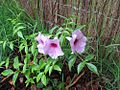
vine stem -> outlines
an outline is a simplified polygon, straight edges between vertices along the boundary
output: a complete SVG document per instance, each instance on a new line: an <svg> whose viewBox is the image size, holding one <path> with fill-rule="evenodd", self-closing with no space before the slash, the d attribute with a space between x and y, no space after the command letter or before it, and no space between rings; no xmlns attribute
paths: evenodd
<svg viewBox="0 0 120 90"><path fill-rule="evenodd" d="M65 87L66 90L76 84L81 77L85 74L85 71L83 72L72 82L73 83Z"/></svg>

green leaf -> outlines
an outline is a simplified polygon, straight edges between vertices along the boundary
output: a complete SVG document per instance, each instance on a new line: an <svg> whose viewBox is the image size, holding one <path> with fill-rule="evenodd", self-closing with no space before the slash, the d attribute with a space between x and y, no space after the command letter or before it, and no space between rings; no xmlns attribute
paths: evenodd
<svg viewBox="0 0 120 90"><path fill-rule="evenodd" d="M35 51L33 56L33 60L34 64L37 64L38 62L38 58L36 58L38 54L38 51Z"/></svg>
<svg viewBox="0 0 120 90"><path fill-rule="evenodd" d="M62 71L60 67L57 65L55 65L54 68L54 70L61 71Z"/></svg>
<svg viewBox="0 0 120 90"><path fill-rule="evenodd" d="M22 49L23 50L24 46L25 47L23 43L21 44L20 44L19 49L20 53Z"/></svg>
<svg viewBox="0 0 120 90"><path fill-rule="evenodd" d="M33 79L34 78L30 78L25 81L26 85L26 88L30 83L33 84L35 83Z"/></svg>
<svg viewBox="0 0 120 90"><path fill-rule="evenodd" d="M65 84L65 82L60 82L62 83L59 83L57 87L60 89L58 90L64 90Z"/></svg>
<svg viewBox="0 0 120 90"><path fill-rule="evenodd" d="M60 37L60 41L61 45L64 45L65 43L65 36L62 34Z"/></svg>
<svg viewBox="0 0 120 90"><path fill-rule="evenodd" d="M27 56L24 60L24 65L26 65L28 63Z"/></svg>
<svg viewBox="0 0 120 90"><path fill-rule="evenodd" d="M5 61L1 61L0 64L0 68L4 63L5 65Z"/></svg>
<svg viewBox="0 0 120 90"><path fill-rule="evenodd" d="M60 32L57 32L55 36L58 38L59 38L59 36L62 32L63 31L58 31Z"/></svg>
<svg viewBox="0 0 120 90"><path fill-rule="evenodd" d="M38 33L35 33L31 34L27 36L25 37L30 40L35 38Z"/></svg>
<svg viewBox="0 0 120 90"><path fill-rule="evenodd" d="M19 69L20 64L17 56L16 58L15 56L13 66L15 69Z"/></svg>
<svg viewBox="0 0 120 90"><path fill-rule="evenodd" d="M50 66L49 71L49 77L51 75L53 68L53 66Z"/></svg>
<svg viewBox="0 0 120 90"><path fill-rule="evenodd" d="M34 71L37 71L39 66L37 64L33 64L32 66L31 64L31 72L34 73Z"/></svg>
<svg viewBox="0 0 120 90"><path fill-rule="evenodd" d="M69 35L71 34L67 31L63 31L64 35Z"/></svg>
<svg viewBox="0 0 120 90"><path fill-rule="evenodd" d="M55 36L59 38L60 34L62 34L62 33L64 29L61 27L57 29L57 32Z"/></svg>
<svg viewBox="0 0 120 90"><path fill-rule="evenodd" d="M58 60L53 60L52 65L55 65L56 64Z"/></svg>
<svg viewBox="0 0 120 90"><path fill-rule="evenodd" d="M45 74L48 72L50 65L48 65L50 64L46 65L45 70L44 69Z"/></svg>
<svg viewBox="0 0 120 90"><path fill-rule="evenodd" d="M31 73L30 68L28 70L27 68L24 74L27 79L31 79L30 78Z"/></svg>
<svg viewBox="0 0 120 90"><path fill-rule="evenodd" d="M94 55L93 54L89 54L85 59L85 61L91 61L94 57Z"/></svg>
<svg viewBox="0 0 120 90"><path fill-rule="evenodd" d="M33 84L35 83L33 79L35 78L30 78L30 83Z"/></svg>
<svg viewBox="0 0 120 90"><path fill-rule="evenodd" d="M69 70L71 71L71 69L73 66L76 60L76 57L70 57L70 61L68 63Z"/></svg>
<svg viewBox="0 0 120 90"><path fill-rule="evenodd" d="M12 80L14 85L15 85L15 83L18 77L19 72L16 72L13 76Z"/></svg>
<svg viewBox="0 0 120 90"><path fill-rule="evenodd" d="M50 30L49 31L51 35L58 27L59 26L55 26Z"/></svg>
<svg viewBox="0 0 120 90"><path fill-rule="evenodd" d="M51 65L51 64L53 61L53 59L49 58L48 57L47 64L47 65Z"/></svg>
<svg viewBox="0 0 120 90"><path fill-rule="evenodd" d="M74 22L69 22L68 25L71 25L75 26L77 24Z"/></svg>
<svg viewBox="0 0 120 90"><path fill-rule="evenodd" d="M4 41L0 41L0 44L4 43L2 42Z"/></svg>
<svg viewBox="0 0 120 90"><path fill-rule="evenodd" d="M65 29L63 27L59 27L57 30L57 32L61 32Z"/></svg>
<svg viewBox="0 0 120 90"><path fill-rule="evenodd" d="M24 64L22 72L25 73L27 69L26 68L28 67L26 66L28 65Z"/></svg>
<svg viewBox="0 0 120 90"><path fill-rule="evenodd" d="M81 25L76 28L80 30L86 27L86 25Z"/></svg>
<svg viewBox="0 0 120 90"><path fill-rule="evenodd" d="M44 86L42 82L38 82L37 84L37 88L43 88Z"/></svg>
<svg viewBox="0 0 120 90"><path fill-rule="evenodd" d="M34 56L35 52L36 44L34 42L31 47L31 51Z"/></svg>
<svg viewBox="0 0 120 90"><path fill-rule="evenodd" d="M39 61L39 70L44 68L46 64L42 59Z"/></svg>
<svg viewBox="0 0 120 90"><path fill-rule="evenodd" d="M46 87L47 83L46 76L44 74L41 79L41 81Z"/></svg>
<svg viewBox="0 0 120 90"><path fill-rule="evenodd" d="M97 72L97 67L94 65L90 63L86 63L88 68L90 69L88 70L90 70L98 75L99 75L98 70Z"/></svg>
<svg viewBox="0 0 120 90"><path fill-rule="evenodd" d="M24 60L24 64L25 64L29 63L30 59L30 54L26 54L26 56Z"/></svg>
<svg viewBox="0 0 120 90"><path fill-rule="evenodd" d="M43 73L44 72L40 73L37 75L36 81L37 81L38 83L41 78L43 74Z"/></svg>
<svg viewBox="0 0 120 90"><path fill-rule="evenodd" d="M28 79L24 82L26 83L26 88L30 83L30 79Z"/></svg>
<svg viewBox="0 0 120 90"><path fill-rule="evenodd" d="M9 64L9 56L6 60L6 65L5 63L6 70L8 68Z"/></svg>
<svg viewBox="0 0 120 90"><path fill-rule="evenodd" d="M4 76L10 75L14 73L11 69L6 69L8 70L4 70L1 74Z"/></svg>
<svg viewBox="0 0 120 90"><path fill-rule="evenodd" d="M11 41L10 44L10 46L9 46L12 51L13 49L14 45Z"/></svg>
<svg viewBox="0 0 120 90"><path fill-rule="evenodd" d="M65 30L71 32L73 32L73 29L66 27Z"/></svg>
<svg viewBox="0 0 120 90"><path fill-rule="evenodd" d="M3 50L5 50L7 41L4 41L3 46Z"/></svg>
<svg viewBox="0 0 120 90"><path fill-rule="evenodd" d="M77 73L79 74L82 70L84 67L86 63L84 60L83 62L79 63L79 64L77 68Z"/></svg>
<svg viewBox="0 0 120 90"><path fill-rule="evenodd" d="M20 38L24 39L23 35L21 31L18 31L17 34Z"/></svg>
<svg viewBox="0 0 120 90"><path fill-rule="evenodd" d="M13 32L13 36L20 30L24 29L26 27L22 26L22 23L18 23L15 27L14 25ZM20 25L21 24L21 26L17 26ZM16 27L17 27L17 28L16 29Z"/></svg>
<svg viewBox="0 0 120 90"><path fill-rule="evenodd" d="M29 46L25 45L25 53L28 54L28 47Z"/></svg>

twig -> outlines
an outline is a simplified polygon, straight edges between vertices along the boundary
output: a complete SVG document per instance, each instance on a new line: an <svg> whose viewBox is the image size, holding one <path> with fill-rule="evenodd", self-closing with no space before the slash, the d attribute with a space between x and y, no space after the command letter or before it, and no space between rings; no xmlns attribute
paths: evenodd
<svg viewBox="0 0 120 90"><path fill-rule="evenodd" d="M65 89L67 89L71 87L76 84L81 77L86 73L84 72L82 72L73 82L73 83L65 87Z"/></svg>
<svg viewBox="0 0 120 90"><path fill-rule="evenodd" d="M13 75L8 75L7 77L3 78L0 82L0 88L6 83L2 83L4 82Z"/></svg>
<svg viewBox="0 0 120 90"><path fill-rule="evenodd" d="M2 83L10 77L13 76L11 75L13 74L9 75L6 77L1 80L3 81L0 81L0 85Z"/></svg>

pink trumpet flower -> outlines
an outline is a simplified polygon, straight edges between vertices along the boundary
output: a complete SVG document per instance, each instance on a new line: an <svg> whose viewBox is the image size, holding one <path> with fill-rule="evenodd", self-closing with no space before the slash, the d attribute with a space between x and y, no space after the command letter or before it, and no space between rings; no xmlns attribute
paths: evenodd
<svg viewBox="0 0 120 90"><path fill-rule="evenodd" d="M59 39L52 39L54 40L49 39L46 43L45 46L44 51L45 49L45 54L48 54L51 58L55 59L59 56L63 56L64 55L63 51L62 51L59 43Z"/></svg>
<svg viewBox="0 0 120 90"><path fill-rule="evenodd" d="M49 38L48 37L43 35L40 33L39 34L36 38L36 39L38 42L37 49L38 47L38 52L44 54L45 54L44 49L45 44Z"/></svg>
<svg viewBox="0 0 120 90"><path fill-rule="evenodd" d="M70 42L70 45L73 53L77 52L78 53L82 53L84 51L86 44L87 39L80 30L75 30L72 34L72 39L71 37L67 37L67 38Z"/></svg>

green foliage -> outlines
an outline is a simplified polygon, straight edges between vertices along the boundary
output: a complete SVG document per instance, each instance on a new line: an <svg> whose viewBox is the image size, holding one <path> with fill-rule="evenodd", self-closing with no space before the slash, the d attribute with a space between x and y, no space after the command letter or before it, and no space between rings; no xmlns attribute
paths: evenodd
<svg viewBox="0 0 120 90"><path fill-rule="evenodd" d="M7 69L5 70L1 73L3 76L7 76L13 74L14 73L11 69Z"/></svg>
<svg viewBox="0 0 120 90"><path fill-rule="evenodd" d="M90 63L87 63L87 66L90 70L98 75L97 67L94 65Z"/></svg>
<svg viewBox="0 0 120 90"><path fill-rule="evenodd" d="M9 59L8 57L5 63L6 69L6 70L3 71L2 75L6 76L9 75L13 74L13 78L12 78L14 86L19 74L23 74L26 78L26 82L25 80L26 86L27 86L31 84L39 83L41 82L45 87L50 81L48 77L52 74L53 71L62 72L62 68L63 66L62 64L64 59L63 58L59 58L55 60L51 59L50 57L48 58L47 59L45 55L41 55L41 57L40 58L36 57L39 55L38 52L37 47L37 43L35 39L35 38L38 33L39 32L35 33L36 32L29 34L25 34L24 30L27 29L26 24L20 22L18 23L14 23L13 28L12 37L15 36L16 36L15 42L11 41L12 42L9 42L10 47L9 47L13 52L14 50L14 49L18 48L18 53L19 51L20 55L21 56L17 55L13 58L13 62L11 62L15 71L10 70L12 69L8 69L6 68L9 68ZM51 38L55 37L59 38L61 42L61 46L66 49L64 50L65 52L67 47L68 51L66 52L65 53L65 58L67 59L66 63L67 61L69 69L71 71L71 73L77 59L77 55L72 55L70 45L67 45L67 41L68 42L66 38L68 36L70 36L73 31L73 27L75 24L76 23L72 22L68 19L62 26L56 26L52 28L48 34ZM92 55L88 55L85 59L85 61L84 61L79 64L77 69L78 73L79 74L87 63L87 61L91 61L91 58L92 60L94 56ZM3 44L4 50L7 44L7 41L6 40ZM96 73L93 69L89 69L92 71L95 73ZM4 63L1 63L1 67L4 64ZM64 84L60 84L57 88L62 85ZM22 64L21 61L21 60L23 60ZM83 28L83 26L80 27ZM17 44L15 43L16 41L17 43ZM20 56L21 58L21 59L19 58ZM69 51L70 53L68 53ZM21 66L21 70L20 68Z"/></svg>
<svg viewBox="0 0 120 90"><path fill-rule="evenodd" d="M18 69L19 70L20 63L19 62L18 57L15 57L14 60L13 65L14 69Z"/></svg>
<svg viewBox="0 0 120 90"><path fill-rule="evenodd" d="M94 65L88 62L91 61L94 57L94 55L90 54L86 56L85 60L79 63L77 67L77 73L79 74L85 66L86 64L88 68L88 69L94 73L98 75L99 75L98 72L97 67Z"/></svg>
<svg viewBox="0 0 120 90"><path fill-rule="evenodd" d="M42 72L38 74L36 78L36 82L39 82L41 78L44 73Z"/></svg>
<svg viewBox="0 0 120 90"><path fill-rule="evenodd" d="M17 34L20 38L24 39L23 35L21 31L18 31Z"/></svg>
<svg viewBox="0 0 120 90"><path fill-rule="evenodd" d="M15 86L15 83L18 77L19 73L20 72L15 72L12 78L13 83Z"/></svg>
<svg viewBox="0 0 120 90"><path fill-rule="evenodd" d="M13 42L8 43L11 44L9 46L12 51L13 51L14 46Z"/></svg>
<svg viewBox="0 0 120 90"><path fill-rule="evenodd" d="M92 54L88 54L90 55L86 56L85 61L91 61L94 57L94 55Z"/></svg>
<svg viewBox="0 0 120 90"><path fill-rule="evenodd" d="M76 57L75 56L71 56L69 61L68 62L68 63L69 68L70 72L75 63L76 59Z"/></svg>
<svg viewBox="0 0 120 90"><path fill-rule="evenodd" d="M85 66L86 62L87 61L84 61L80 63L79 64L77 68L78 75L80 73Z"/></svg>
<svg viewBox="0 0 120 90"><path fill-rule="evenodd" d="M47 83L46 76L44 75L42 75L41 80L41 81L46 87Z"/></svg>
<svg viewBox="0 0 120 90"><path fill-rule="evenodd" d="M6 69L9 67L9 58L7 58L6 61L5 65Z"/></svg>
<svg viewBox="0 0 120 90"><path fill-rule="evenodd" d="M5 64L5 61L1 61L0 63L0 67L4 65L2 64Z"/></svg>
<svg viewBox="0 0 120 90"><path fill-rule="evenodd" d="M71 49L66 38L66 37L71 36L71 33L76 29L81 29L79 30L90 28L86 26L88 25L77 25L71 17L69 18L61 17L65 19L65 23L64 23L60 26L55 26L47 32L46 30L41 23L39 18L36 20L31 19L21 8L15 0L3 0L0 4L0 57L0 68L4 69L4 71L2 71L1 75L5 76L12 75L13 84L15 85L16 82L18 78L19 74L23 74L26 78L26 86L30 85L35 84L45 90L51 90L55 89L64 90L65 85L64 80L60 81L54 80L56 79L51 79L49 78L54 71L59 73L59 74L64 76L62 70L63 72L63 64L66 63L71 73L74 71L74 73L78 73L79 74L87 68L92 72L98 75L99 76L101 76L100 79L104 80L106 89L117 90L117 84L119 87L120 75L119 48L120 44L116 44L116 42L118 42L120 38L116 35L110 40L109 45L105 45L102 41L102 37L104 34L104 28L106 20L106 18L103 22L102 28L100 33L98 32L97 23L96 25L93 17L91 20L95 24L96 30L97 35L98 35L96 39L96 46L94 46L90 43L89 38L91 37L88 37L88 44L84 53L79 55L75 55L71 54ZM52 60L52 59L46 56L39 54L38 55L37 44L35 38L38 34L39 31L51 37L52 38L56 37L60 39L60 43L62 47L65 54L64 57L61 57L56 60ZM53 86L49 86L49 83L53 84L51 85ZM86 31L86 33L88 32L89 33L91 31ZM48 85L49 87L43 88ZM92 24L91 22L90 25Z"/></svg>
<svg viewBox="0 0 120 90"><path fill-rule="evenodd" d="M55 69L53 70L62 71L60 67L57 65L56 64L53 68Z"/></svg>

